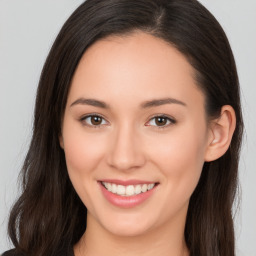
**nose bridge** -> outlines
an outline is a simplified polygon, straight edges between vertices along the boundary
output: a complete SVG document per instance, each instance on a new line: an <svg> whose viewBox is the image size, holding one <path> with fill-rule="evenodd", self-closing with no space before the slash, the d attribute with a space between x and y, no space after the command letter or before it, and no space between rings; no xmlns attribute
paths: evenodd
<svg viewBox="0 0 256 256"><path fill-rule="evenodd" d="M128 123L124 123L113 131L113 136L111 136L111 146L109 151L108 160L109 165L117 169L122 170L127 170L140 167L144 164L145 160L143 153L140 137L138 132L133 126Z"/></svg>

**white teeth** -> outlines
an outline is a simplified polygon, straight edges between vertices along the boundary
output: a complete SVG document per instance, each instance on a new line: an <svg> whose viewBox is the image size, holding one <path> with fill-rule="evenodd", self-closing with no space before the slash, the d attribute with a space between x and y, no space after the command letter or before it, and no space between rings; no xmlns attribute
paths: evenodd
<svg viewBox="0 0 256 256"><path fill-rule="evenodd" d="M117 185L117 189L116 193L119 195L125 195L125 190L126 190L125 186L121 185ZM111 185L109 182L110 186L111 186ZM110 190L109 190L110 192L112 191ZM107 188L108 190L108 187Z"/></svg>
<svg viewBox="0 0 256 256"><path fill-rule="evenodd" d="M123 196L131 196L146 192L147 191L152 189L155 185L155 183L149 184L127 185L129 186L118 185L113 183L102 182L102 183L107 190L115 194L117 194Z"/></svg>
<svg viewBox="0 0 256 256"><path fill-rule="evenodd" d="M141 185L136 185L135 188L135 194L140 194L141 192Z"/></svg>
<svg viewBox="0 0 256 256"><path fill-rule="evenodd" d="M112 188L111 191L112 193L116 193L117 191L117 185L116 184L112 184Z"/></svg>
<svg viewBox="0 0 256 256"><path fill-rule="evenodd" d="M107 183L107 189L110 191L112 191L112 187L110 183Z"/></svg>
<svg viewBox="0 0 256 256"><path fill-rule="evenodd" d="M153 188L155 184L148 184L147 187L148 191L149 190Z"/></svg>
<svg viewBox="0 0 256 256"><path fill-rule="evenodd" d="M148 188L147 184L143 184L141 190L142 192L146 192L148 189ZM152 186L152 188L153 188L153 187Z"/></svg>
<svg viewBox="0 0 256 256"><path fill-rule="evenodd" d="M132 185L130 185L126 187L126 195L129 196L134 195L134 186Z"/></svg>

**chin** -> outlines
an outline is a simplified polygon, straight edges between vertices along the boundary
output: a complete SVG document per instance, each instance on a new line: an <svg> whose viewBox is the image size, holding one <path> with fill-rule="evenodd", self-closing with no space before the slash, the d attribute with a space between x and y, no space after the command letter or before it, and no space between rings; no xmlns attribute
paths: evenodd
<svg viewBox="0 0 256 256"><path fill-rule="evenodd" d="M101 224L106 230L116 236L125 237L130 237L139 236L147 233L154 226L153 221L148 219L142 218L132 218L128 216L125 216L121 217L114 218L108 221L109 220L104 220Z"/></svg>
<svg viewBox="0 0 256 256"><path fill-rule="evenodd" d="M129 226L124 226L120 225L115 227L106 227L108 231L109 232L116 236L123 237L131 237L140 236L146 234L148 232L148 228L144 227L141 227L137 225Z"/></svg>

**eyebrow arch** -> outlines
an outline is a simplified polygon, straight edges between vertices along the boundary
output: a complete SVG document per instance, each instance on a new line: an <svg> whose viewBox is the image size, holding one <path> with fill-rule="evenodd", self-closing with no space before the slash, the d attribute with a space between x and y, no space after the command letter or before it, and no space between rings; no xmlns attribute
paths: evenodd
<svg viewBox="0 0 256 256"><path fill-rule="evenodd" d="M184 106L186 106L187 105L183 102L179 100L172 98L164 98L162 99L157 99L144 102L141 105L142 108L147 108L159 106L167 104L178 104ZM83 105L88 105L102 108L107 109L111 108L105 102L94 99L79 98L70 105L70 107L80 104Z"/></svg>
<svg viewBox="0 0 256 256"><path fill-rule="evenodd" d="M94 99L78 98L80 99L78 99L71 104L70 107L74 106L75 105L81 104L82 105L88 105L96 107L104 108L105 109L109 108L109 107L105 102Z"/></svg>
<svg viewBox="0 0 256 256"><path fill-rule="evenodd" d="M143 108L147 108L159 106L167 104L178 104L184 106L185 106L187 105L183 102L179 100L172 98L165 98L161 99L158 99L147 101L141 104L142 109Z"/></svg>

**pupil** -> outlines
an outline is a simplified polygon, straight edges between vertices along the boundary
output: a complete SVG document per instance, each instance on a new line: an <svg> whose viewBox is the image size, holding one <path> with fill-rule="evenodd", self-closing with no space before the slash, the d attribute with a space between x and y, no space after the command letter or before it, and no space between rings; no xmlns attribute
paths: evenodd
<svg viewBox="0 0 256 256"><path fill-rule="evenodd" d="M102 120L102 118L98 116L92 116L91 121L93 125L97 125L101 124Z"/></svg>
<svg viewBox="0 0 256 256"><path fill-rule="evenodd" d="M158 126L162 126L166 124L167 120L166 118L162 117L157 117L156 122L156 123Z"/></svg>

